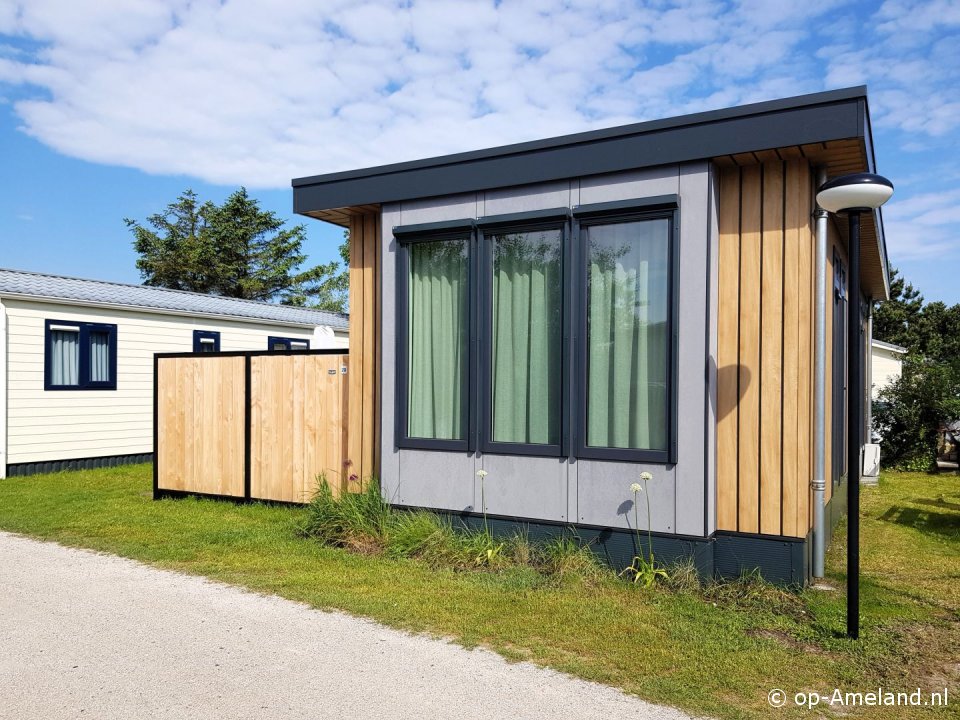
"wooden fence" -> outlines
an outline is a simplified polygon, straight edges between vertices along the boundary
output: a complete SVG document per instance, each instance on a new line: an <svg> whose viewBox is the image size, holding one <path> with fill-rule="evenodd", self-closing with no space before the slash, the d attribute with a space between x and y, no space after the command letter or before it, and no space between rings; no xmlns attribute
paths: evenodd
<svg viewBox="0 0 960 720"><path fill-rule="evenodd" d="M347 408L348 402L347 355L335 350L309 351L196 353L157 354L154 361L154 497L194 494L288 502L307 502L314 492L319 474L324 474L336 494L347 489Z"/></svg>

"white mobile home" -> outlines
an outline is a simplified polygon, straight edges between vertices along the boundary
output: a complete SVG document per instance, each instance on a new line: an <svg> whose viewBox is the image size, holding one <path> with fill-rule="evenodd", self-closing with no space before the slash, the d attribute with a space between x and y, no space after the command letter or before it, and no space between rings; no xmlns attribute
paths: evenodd
<svg viewBox="0 0 960 720"><path fill-rule="evenodd" d="M149 460L152 452L153 354L163 352L347 348L349 323L343 314L149 287L0 269L0 388L0 477L71 468L91 467Z"/></svg>

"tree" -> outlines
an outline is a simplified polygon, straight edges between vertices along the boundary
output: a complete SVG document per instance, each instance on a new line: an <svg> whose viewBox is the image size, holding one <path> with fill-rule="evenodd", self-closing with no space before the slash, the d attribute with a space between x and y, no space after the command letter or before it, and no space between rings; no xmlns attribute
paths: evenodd
<svg viewBox="0 0 960 720"><path fill-rule="evenodd" d="M895 268L890 269L890 299L879 304L873 314L873 336L879 340L895 344L920 353L925 344L921 324L923 309L923 297L912 285L903 278Z"/></svg>
<svg viewBox="0 0 960 720"><path fill-rule="evenodd" d="M874 426L881 436L882 453L885 464L906 469L926 469L935 463L937 436L940 426L960 418L960 304L949 307L941 302L924 303L922 295L896 271L891 269L891 299L878 306L874 314L873 333L877 339L901 345L907 349L899 379L881 391L873 412Z"/></svg>
<svg viewBox="0 0 960 720"><path fill-rule="evenodd" d="M942 362L926 360L914 355L908 355L904 362L901 377L881 391L874 407L874 425L881 436L882 456L886 465L906 469L925 470L935 465L938 434L940 428L960 417L960 360Z"/></svg>
<svg viewBox="0 0 960 720"><path fill-rule="evenodd" d="M148 227L128 218L125 222L135 237L133 245L139 256L137 264L146 285L193 291L254 300L273 301L338 311L345 310L348 275L336 261L301 270L307 258L302 249L306 236L305 225L284 228L284 222L272 212L263 210L242 186L219 206L209 201L199 204L195 193L188 189L164 211L147 218Z"/></svg>

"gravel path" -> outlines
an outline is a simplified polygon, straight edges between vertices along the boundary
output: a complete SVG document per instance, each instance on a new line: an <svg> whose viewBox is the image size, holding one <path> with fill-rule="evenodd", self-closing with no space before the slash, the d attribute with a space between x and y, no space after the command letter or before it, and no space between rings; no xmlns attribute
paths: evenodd
<svg viewBox="0 0 960 720"><path fill-rule="evenodd" d="M72 718L162 719L269 718L391 719L395 718L522 719L575 717L579 720L631 718L687 718L675 709L652 705L609 688L524 663L509 664L491 651L465 649L443 641L401 632L341 613L317 611L295 602L255 594L198 578L152 568L128 560L0 533L0 717L20 720Z"/></svg>

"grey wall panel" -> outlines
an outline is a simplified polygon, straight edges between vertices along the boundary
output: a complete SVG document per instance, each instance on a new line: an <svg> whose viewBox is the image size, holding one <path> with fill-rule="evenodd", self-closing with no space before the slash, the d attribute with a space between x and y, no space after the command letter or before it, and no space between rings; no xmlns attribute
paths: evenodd
<svg viewBox="0 0 960 720"><path fill-rule="evenodd" d="M396 248L391 229L400 223L401 209L399 204L387 204L382 207L381 270L382 303L381 308L381 366L380 380L381 402L381 487L386 497L391 497L397 490L400 478L400 459L394 435L396 379L394 371L396 348L395 319L396 295Z"/></svg>
<svg viewBox="0 0 960 720"><path fill-rule="evenodd" d="M707 326L706 311L710 304L706 280L708 271L709 188L710 168L707 162L683 164L680 169L681 218L680 223L679 364L678 461L676 472L677 513L677 532L690 535L705 535L706 500L705 496L706 450L705 436L707 356L706 339Z"/></svg>
<svg viewBox="0 0 960 720"><path fill-rule="evenodd" d="M586 204L649 197L670 194L677 194L679 190L678 168L675 164L620 173L581 178L579 185L579 204Z"/></svg>
<svg viewBox="0 0 960 720"><path fill-rule="evenodd" d="M675 488L676 478L675 468L670 466L589 460L578 460L578 523L634 529L634 494L629 487L635 482L639 482L639 474L645 470L653 474L653 479L647 483L648 493L639 495L638 518L640 528L646 530L647 520L646 500L650 501L652 531L677 533L675 518L676 496Z"/></svg>
<svg viewBox="0 0 960 720"><path fill-rule="evenodd" d="M392 495L387 497L388 501L398 504L457 511L473 511L476 506L474 501L476 480L474 458L465 453L404 449L399 452L400 479Z"/></svg>
<svg viewBox="0 0 960 720"><path fill-rule="evenodd" d="M707 454L706 481L707 521L706 534L712 534L716 529L717 488L716 483L717 446L717 393L718 321L719 265L718 186L715 168L711 166L708 198L709 206L709 258L710 266L708 272L709 293L707 346L708 358L707 418L706 425Z"/></svg>
<svg viewBox="0 0 960 720"><path fill-rule="evenodd" d="M389 229L398 224L407 225L477 217L479 212L478 199L481 195L477 193L462 194L419 200L410 200L402 202L399 220L388 226L384 224Z"/></svg>
<svg viewBox="0 0 960 720"><path fill-rule="evenodd" d="M506 456L485 454L480 457L481 466L488 474L484 479L484 490L487 513L494 514L534 518L556 521L568 521L567 503L567 461L557 458L541 458L522 456ZM476 505L480 508L480 482L476 486Z"/></svg>
<svg viewBox="0 0 960 720"><path fill-rule="evenodd" d="M483 195L483 201L481 205L481 215L486 216L571 206L571 181L564 181L485 191ZM574 180L573 185L578 181Z"/></svg>

